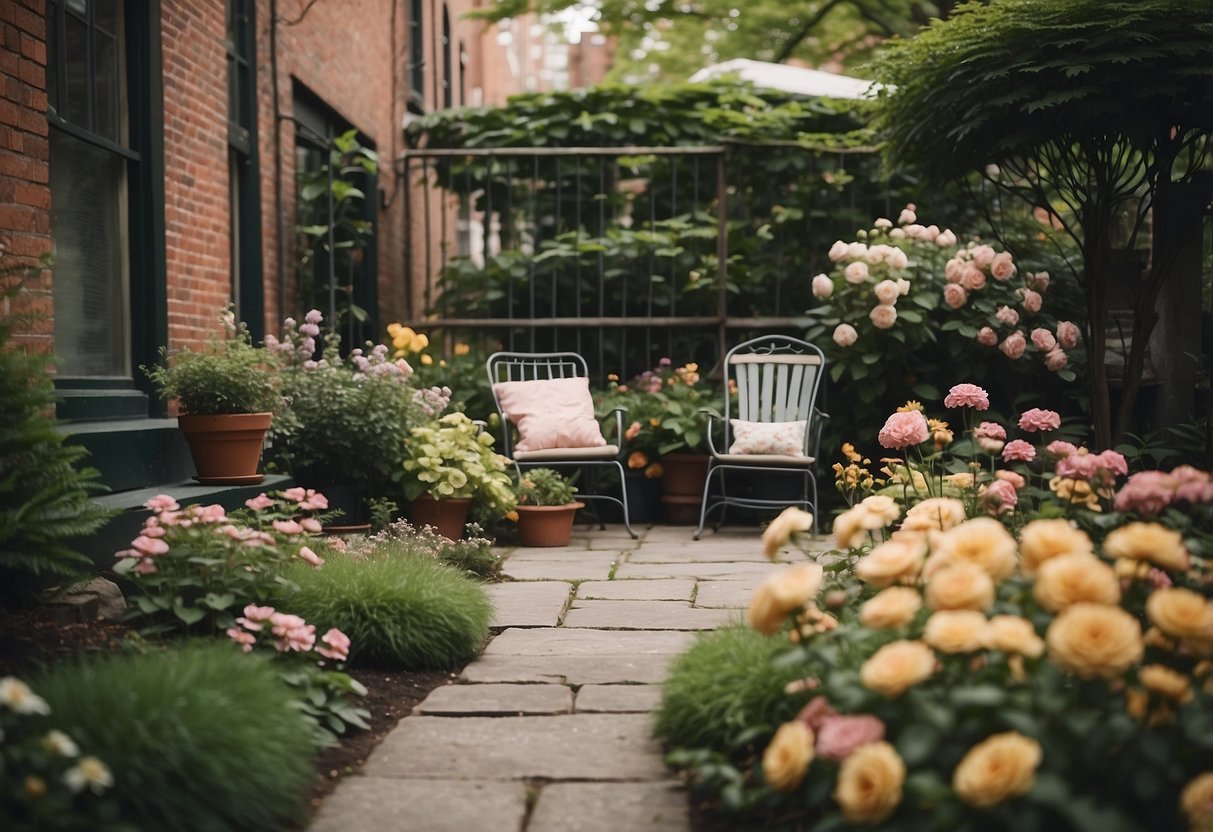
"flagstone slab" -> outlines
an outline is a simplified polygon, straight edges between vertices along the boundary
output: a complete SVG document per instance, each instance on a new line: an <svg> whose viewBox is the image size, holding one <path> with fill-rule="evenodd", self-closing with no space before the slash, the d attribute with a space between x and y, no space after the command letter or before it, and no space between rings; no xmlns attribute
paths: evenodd
<svg viewBox="0 0 1213 832"><path fill-rule="evenodd" d="M545 560L517 559L513 557L507 560L503 568L503 573L514 580L529 581L562 581L605 580L609 579L617 559L606 552L607 557L588 558L582 553L563 560L555 559Z"/></svg>
<svg viewBox="0 0 1213 832"><path fill-rule="evenodd" d="M692 578L722 580L761 580L780 567L769 563L732 562L714 563L640 563L628 562L619 566L615 576L616 580L639 578Z"/></svg>
<svg viewBox="0 0 1213 832"><path fill-rule="evenodd" d="M732 615L728 610L700 609L692 607L688 602L667 601L599 600L576 600L564 619L564 628L606 628L628 630L701 630L712 629L727 622Z"/></svg>
<svg viewBox="0 0 1213 832"><path fill-rule="evenodd" d="M434 716L544 715L572 713L573 693L567 686L555 684L453 684L434 689L413 713Z"/></svg>
<svg viewBox="0 0 1213 832"><path fill-rule="evenodd" d="M567 582L547 581L520 582L491 584L484 587L494 604L493 628L513 627L556 627L564 611L572 591L572 584Z"/></svg>
<svg viewBox="0 0 1213 832"><path fill-rule="evenodd" d="M576 595L578 599L628 600L661 600L690 601L694 587L694 581L687 579L620 580L604 582L583 582L578 586Z"/></svg>
<svg viewBox="0 0 1213 832"><path fill-rule="evenodd" d="M708 547L695 544L683 546L667 544L658 544L645 547L630 555L628 563L706 563L737 562L765 563L768 559L762 554L760 541L755 540Z"/></svg>
<svg viewBox="0 0 1213 832"><path fill-rule="evenodd" d="M677 783L657 782L653 783L552 783L543 787L527 828L528 832L621 832L691 832L686 792Z"/></svg>
<svg viewBox="0 0 1213 832"><path fill-rule="evenodd" d="M575 707L578 713L647 713L657 709L661 701L661 685L635 685L619 684L617 685L584 685L577 691Z"/></svg>
<svg viewBox="0 0 1213 832"><path fill-rule="evenodd" d="M403 719L367 760L367 770L382 778L505 780L541 778L560 780L655 780L666 777L659 742L652 737L652 721L648 715L626 714L588 714L584 715L450 718L420 716Z"/></svg>
<svg viewBox="0 0 1213 832"><path fill-rule="evenodd" d="M658 684L665 680L673 655L612 655L598 656L576 655L538 656L502 656L482 657L465 668L461 677L465 681L479 683L552 683L577 685L600 684Z"/></svg>
<svg viewBox="0 0 1213 832"><path fill-rule="evenodd" d="M579 629L552 628L548 629L510 629L493 638L481 658L504 656L585 656L591 657L647 655L673 656L683 652L690 647L694 639L691 633L602 631Z"/></svg>
<svg viewBox="0 0 1213 832"><path fill-rule="evenodd" d="M717 581L702 581L698 583L695 599L695 606L701 608L748 608L752 594L760 582L743 580L721 580Z"/></svg>
<svg viewBox="0 0 1213 832"><path fill-rule="evenodd" d="M571 560L576 561L596 562L603 561L610 562L618 557L618 553L607 551L594 551L583 545L574 545L567 547L521 547L513 549L509 554L509 560L513 562L534 561L554 561L567 562Z"/></svg>
<svg viewBox="0 0 1213 832"><path fill-rule="evenodd" d="M431 832L497 832L520 829L526 814L527 794L525 784L493 781L472 782L467 780L410 780L390 779L378 776L352 776L344 779L332 795L326 798L310 828L310 832L394 832L408 830Z"/></svg>

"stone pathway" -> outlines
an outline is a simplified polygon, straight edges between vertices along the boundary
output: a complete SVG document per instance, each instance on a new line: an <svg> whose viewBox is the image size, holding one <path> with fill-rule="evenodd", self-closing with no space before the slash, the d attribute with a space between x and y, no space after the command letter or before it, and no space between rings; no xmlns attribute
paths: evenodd
<svg viewBox="0 0 1213 832"><path fill-rule="evenodd" d="M359 775L346 778L325 802L311 829L316 832L681 832L689 829L686 795L664 766L660 744L652 737L652 717L669 660L691 645L695 633L741 618L753 587L776 567L762 557L757 529L724 530L694 543L688 527L653 527L634 542L619 529L578 531L571 546L558 549L515 549L508 558L504 571L514 581L489 587L497 609L493 640L455 683L436 690L384 739Z"/></svg>

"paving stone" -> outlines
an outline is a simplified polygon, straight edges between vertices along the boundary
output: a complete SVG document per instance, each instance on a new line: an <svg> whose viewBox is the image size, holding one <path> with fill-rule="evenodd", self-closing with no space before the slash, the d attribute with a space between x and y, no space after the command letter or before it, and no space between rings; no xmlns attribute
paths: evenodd
<svg viewBox="0 0 1213 832"><path fill-rule="evenodd" d="M583 544L576 544L569 547L550 547L514 548L509 554L509 560L516 563L526 561L561 561L578 560L595 561L602 560L611 561L613 557L611 552L592 551Z"/></svg>
<svg viewBox="0 0 1213 832"><path fill-rule="evenodd" d="M478 683L565 683L575 685L600 684L658 684L664 681L672 655L627 655L590 656L586 655L530 656L483 656L464 669L461 678L466 681Z"/></svg>
<svg viewBox="0 0 1213 832"><path fill-rule="evenodd" d="M721 580L719 581L702 581L698 583L695 599L695 606L701 608L748 608L753 591L758 585L759 581L737 580Z"/></svg>
<svg viewBox="0 0 1213 832"><path fill-rule="evenodd" d="M527 714L534 715L567 714L572 712L573 694L567 686L552 684L478 684L462 685L454 684L437 688L419 705L414 709L415 713L432 716L479 716Z"/></svg>
<svg viewBox="0 0 1213 832"><path fill-rule="evenodd" d="M705 563L738 562L765 563L768 559L762 553L760 543L756 537L754 540L707 547L694 544L683 546L667 544L658 544L644 547L631 555L628 559L628 563Z"/></svg>
<svg viewBox="0 0 1213 832"><path fill-rule="evenodd" d="M690 633L598 631L585 629L550 628L546 629L508 629L492 640L484 652L484 657L505 656L588 656L677 655L689 648L695 639Z"/></svg>
<svg viewBox="0 0 1213 832"><path fill-rule="evenodd" d="M607 580L611 574L615 558L588 559L582 556L571 556L566 560L518 560L512 557L506 563L503 568L504 574L516 580L541 581Z"/></svg>
<svg viewBox="0 0 1213 832"><path fill-rule="evenodd" d="M492 627L554 627L558 624L572 590L572 584L565 582L545 581L490 584L485 588L494 604L495 610Z"/></svg>
<svg viewBox="0 0 1213 832"><path fill-rule="evenodd" d="M690 601L695 583L690 579L656 579L652 580L622 580L603 582L583 582L577 588L577 599L631 600L669 600Z"/></svg>
<svg viewBox="0 0 1213 832"><path fill-rule="evenodd" d="M577 600L565 616L564 626L568 628L608 628L628 630L701 630L712 629L725 623L734 616L729 610L698 609L685 602L667 601L591 600Z"/></svg>
<svg viewBox="0 0 1213 832"><path fill-rule="evenodd" d="M688 577L713 580L761 580L780 567L774 564L764 563L635 563L630 562L620 565L614 579L650 578L681 578Z"/></svg>
<svg viewBox="0 0 1213 832"><path fill-rule="evenodd" d="M526 786L521 783L499 782L471 782L467 780L404 780L370 776L352 776L343 780L332 795L326 798L310 828L310 832L479 832L499 832L521 828L526 812Z"/></svg>
<svg viewBox="0 0 1213 832"><path fill-rule="evenodd" d="M604 712L609 713L646 713L656 710L661 700L661 685L633 685L619 684L617 685L584 685L577 691L575 707L578 713Z"/></svg>
<svg viewBox="0 0 1213 832"><path fill-rule="evenodd" d="M666 776L659 743L651 736L652 722L648 715L623 714L619 715L591 714L587 715L449 718L420 716L403 719L372 754L366 768L378 777L490 780L516 780L526 778L593 780L655 780Z"/></svg>
<svg viewBox="0 0 1213 832"><path fill-rule="evenodd" d="M529 832L618 832L623 829L632 832L687 832L691 829L686 792L676 783L660 782L656 783L552 783L543 787L527 828Z"/></svg>

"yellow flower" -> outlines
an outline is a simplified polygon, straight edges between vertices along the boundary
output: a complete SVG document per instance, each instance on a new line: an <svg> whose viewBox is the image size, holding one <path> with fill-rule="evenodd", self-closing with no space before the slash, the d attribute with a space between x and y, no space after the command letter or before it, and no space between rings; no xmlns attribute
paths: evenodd
<svg viewBox="0 0 1213 832"><path fill-rule="evenodd" d="M807 604L818 594L823 577L823 567L815 563L805 563L781 569L765 578L764 584L770 587L774 601L785 614Z"/></svg>
<svg viewBox="0 0 1213 832"><path fill-rule="evenodd" d="M909 625L921 607L922 601L918 590L908 587L891 587L883 590L861 606L859 616L861 624L872 629L894 629Z"/></svg>
<svg viewBox="0 0 1213 832"><path fill-rule="evenodd" d="M893 498L883 495L874 495L866 498L858 504L870 515L865 521L869 529L883 528L893 523L899 518L901 513L899 505Z"/></svg>
<svg viewBox="0 0 1213 832"><path fill-rule="evenodd" d="M639 421L633 421L625 431L624 437L626 441L632 441L640 434L642 427Z"/></svg>
<svg viewBox="0 0 1213 832"><path fill-rule="evenodd" d="M652 427L661 427L661 419L657 417L652 417L654 418L650 418L649 423Z"/></svg>
<svg viewBox="0 0 1213 832"><path fill-rule="evenodd" d="M649 463L647 455L642 451L634 451L628 456L627 463L628 468L635 470L645 468Z"/></svg>
<svg viewBox="0 0 1213 832"><path fill-rule="evenodd" d="M664 472L663 466L659 463L654 462L648 465L644 470L644 476L648 479L656 479L662 477Z"/></svg>
<svg viewBox="0 0 1213 832"><path fill-rule="evenodd" d="M462 356L470 354L471 349L470 345L464 342L456 342L453 347L453 354L456 356Z"/></svg>
<svg viewBox="0 0 1213 832"><path fill-rule="evenodd" d="M764 779L775 791L788 792L794 790L802 781L813 758L815 737L811 729L800 720L785 723L778 729L763 755L762 766Z"/></svg>
<svg viewBox="0 0 1213 832"><path fill-rule="evenodd" d="M1001 581L1013 573L1016 567L1016 544L1014 538L1000 522L992 518L974 518L959 525L939 536L934 549L935 553L948 562L967 562L978 566L987 572L995 582Z"/></svg>
<svg viewBox="0 0 1213 832"><path fill-rule="evenodd" d="M505 519L512 522L517 522L519 518L518 510L511 510L504 515Z"/></svg>
<svg viewBox="0 0 1213 832"><path fill-rule="evenodd" d="M954 440L954 435L947 422L935 419L928 419L928 425L931 435L933 441L937 450L941 450L948 445Z"/></svg>
<svg viewBox="0 0 1213 832"><path fill-rule="evenodd" d="M1012 797L1026 794L1033 786L1035 773L1042 759L1042 749L1038 741L1012 731L991 736L971 748L958 765L953 776L953 788L960 799L967 804L979 808L993 807Z"/></svg>
<svg viewBox="0 0 1213 832"><path fill-rule="evenodd" d="M422 365L428 366L433 364L433 358L428 354L421 355L419 360Z"/></svg>
<svg viewBox="0 0 1213 832"><path fill-rule="evenodd" d="M1117 529L1108 535L1104 543L1104 553L1110 557L1150 562L1165 569L1176 571L1185 571L1189 568L1190 560L1189 554L1184 545L1182 535L1158 523L1134 522Z"/></svg>
<svg viewBox="0 0 1213 832"><path fill-rule="evenodd" d="M1046 561L1040 566L1033 592L1036 599L1048 610L1055 613L1080 602L1109 605L1119 604L1121 596L1119 581L1113 569L1094 555L1078 553L1059 556Z"/></svg>
<svg viewBox="0 0 1213 832"><path fill-rule="evenodd" d="M915 579L921 570L925 559L926 551L926 543L924 539L913 535L903 535L884 542L875 547L866 555L857 561L854 568L854 574L862 581L878 588L886 587L898 582L906 582Z"/></svg>
<svg viewBox="0 0 1213 832"><path fill-rule="evenodd" d="M1055 476L1050 480L1049 487L1061 501L1084 506L1093 512L1102 512L1098 497L1092 489L1089 483L1084 480L1077 480Z"/></svg>
<svg viewBox="0 0 1213 832"><path fill-rule="evenodd" d="M774 559L782 547L786 545L795 534L809 531L813 524L813 515L794 506L785 509L764 531L762 536L763 552L770 559Z"/></svg>
<svg viewBox="0 0 1213 832"><path fill-rule="evenodd" d="M962 561L946 564L931 576L926 585L926 600L929 607L934 610L950 610L963 609L985 611L993 604L995 592L993 581L988 574L977 565Z"/></svg>
<svg viewBox="0 0 1213 832"><path fill-rule="evenodd" d="M1089 536L1083 531L1075 527L1069 520L1059 519L1035 520L1027 524L1021 531L1020 545L1021 567L1025 574L1033 576L1043 563L1058 556L1069 554L1093 553L1094 546Z"/></svg>
<svg viewBox="0 0 1213 832"><path fill-rule="evenodd" d="M1061 667L1082 677L1114 678L1122 674L1141 659L1144 651L1141 627L1137 620L1124 610L1118 607L1087 603L1078 603L1062 611L1050 625L1046 635L1050 658Z"/></svg>
<svg viewBox="0 0 1213 832"><path fill-rule="evenodd" d="M983 613L971 610L946 610L933 613L926 623L922 639L933 648L943 653L956 654L973 652L983 647L987 621Z"/></svg>
<svg viewBox="0 0 1213 832"><path fill-rule="evenodd" d="M1148 616L1165 634L1182 639L1208 640L1213 637L1213 607L1205 597L1191 590L1182 588L1157 589L1147 598L1146 611Z"/></svg>
<svg viewBox="0 0 1213 832"><path fill-rule="evenodd" d="M989 620L984 635L986 648L1024 656L1037 659L1044 651L1044 642L1037 634L1031 622L1025 618L1009 615L996 615Z"/></svg>
<svg viewBox="0 0 1213 832"><path fill-rule="evenodd" d="M918 400L908 400L906 403L898 407L896 411L900 413L916 411L925 412L923 405Z"/></svg>
<svg viewBox="0 0 1213 832"><path fill-rule="evenodd" d="M750 627L758 632L770 635L778 632L785 622L787 617L786 613L777 602L772 588L768 584L764 583L757 586L751 596L747 614L747 621Z"/></svg>
<svg viewBox="0 0 1213 832"><path fill-rule="evenodd" d="M1181 809L1188 820L1191 832L1207 832L1213 828L1213 772L1206 772L1197 776L1185 786L1181 793L1180 800Z"/></svg>
<svg viewBox="0 0 1213 832"><path fill-rule="evenodd" d="M837 544L841 548L855 549L861 546L866 538L868 531L864 524L868 512L857 505L836 517L833 526L833 535Z"/></svg>
<svg viewBox="0 0 1213 832"><path fill-rule="evenodd" d="M842 454L849 462L856 463L860 463L862 460L862 456L856 451L854 445L851 443L847 442L842 444L841 449Z"/></svg>
<svg viewBox="0 0 1213 832"><path fill-rule="evenodd" d="M1192 700L1193 696L1192 688L1188 678L1176 671L1163 665L1151 664L1142 667L1139 671L1139 679L1147 690L1161 697L1172 700L1180 704L1186 704Z"/></svg>
<svg viewBox="0 0 1213 832"><path fill-rule="evenodd" d="M864 687L891 698L897 697L910 687L930 677L935 672L936 658L931 649L924 642L900 640L885 645L878 649L861 667L861 681Z"/></svg>
<svg viewBox="0 0 1213 832"><path fill-rule="evenodd" d="M906 513L906 517L902 525L902 530L926 531L933 530L946 531L964 522L966 516L964 503L960 499L937 497L924 500L911 507Z"/></svg>
<svg viewBox="0 0 1213 832"><path fill-rule="evenodd" d="M841 763L834 795L847 821L852 824L875 824L887 818L901 802L906 770L904 762L890 743L881 741L860 746Z"/></svg>

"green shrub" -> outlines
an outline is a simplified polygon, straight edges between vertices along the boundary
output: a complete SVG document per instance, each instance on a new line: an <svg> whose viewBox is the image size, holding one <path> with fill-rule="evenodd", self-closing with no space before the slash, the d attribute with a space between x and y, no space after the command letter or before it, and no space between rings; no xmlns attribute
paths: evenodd
<svg viewBox="0 0 1213 832"><path fill-rule="evenodd" d="M795 714L795 701L784 693L784 686L801 675L797 671L770 667L770 659L786 647L786 639L766 636L742 625L703 634L689 650L675 660L663 688L662 704L657 714L656 733L673 747L709 747L724 751L731 739L747 729L772 729Z"/></svg>
<svg viewBox="0 0 1213 832"><path fill-rule="evenodd" d="M340 629L351 639L350 660L352 664L389 666L415 670L456 668L472 657L486 640L493 610L488 596L477 582L452 568L416 554L405 540L378 540L368 552L356 554L326 553L327 562L323 569L293 569L287 574L298 587L287 591L281 605L302 617Z"/></svg>
<svg viewBox="0 0 1213 832"><path fill-rule="evenodd" d="M483 528L475 523L468 524L466 536L457 541L453 541L427 527L416 528L406 520L399 520L386 526L367 542L370 547L375 548L385 541L394 541L400 548L418 556L430 558L485 580L495 580L500 578L503 558L493 550L493 541L487 537Z"/></svg>
<svg viewBox="0 0 1213 832"><path fill-rule="evenodd" d="M178 832L276 829L301 818L304 793L311 779L312 729L290 702L291 695L268 663L229 644L197 644L172 651L116 657L54 667L33 683L49 704L58 726L110 766L114 779L112 794L121 804L123 816L144 829L172 829Z"/></svg>

